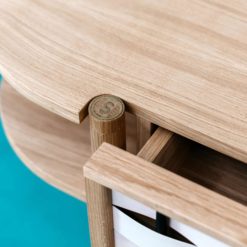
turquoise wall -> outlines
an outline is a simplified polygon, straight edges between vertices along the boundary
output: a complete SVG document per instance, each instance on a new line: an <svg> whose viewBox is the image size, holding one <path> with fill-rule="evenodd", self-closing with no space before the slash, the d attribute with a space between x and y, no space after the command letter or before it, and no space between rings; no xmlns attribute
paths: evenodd
<svg viewBox="0 0 247 247"><path fill-rule="evenodd" d="M89 247L90 245L86 206L85 204L59 191L45 183L25 167L13 151L7 140L3 130L2 124L0 119L0 247Z"/></svg>

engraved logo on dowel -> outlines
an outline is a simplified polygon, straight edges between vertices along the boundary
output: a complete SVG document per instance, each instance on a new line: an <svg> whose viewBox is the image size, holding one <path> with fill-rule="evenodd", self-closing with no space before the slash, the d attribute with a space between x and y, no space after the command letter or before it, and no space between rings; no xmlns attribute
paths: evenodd
<svg viewBox="0 0 247 247"><path fill-rule="evenodd" d="M89 110L92 115L97 118L101 120L113 120L119 117L124 113L125 107L121 99L115 96L109 95L101 95L92 100L91 104L90 102Z"/></svg>
<svg viewBox="0 0 247 247"><path fill-rule="evenodd" d="M101 115L105 114L109 114L114 107L115 107L114 103L113 103L109 101L106 103L105 102L105 106L104 104L100 110L99 109L100 114L103 114Z"/></svg>

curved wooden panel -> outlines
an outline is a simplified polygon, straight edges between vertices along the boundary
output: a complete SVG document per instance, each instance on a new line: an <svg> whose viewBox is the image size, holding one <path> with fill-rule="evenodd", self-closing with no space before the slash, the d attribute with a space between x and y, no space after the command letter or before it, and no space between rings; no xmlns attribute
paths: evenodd
<svg viewBox="0 0 247 247"><path fill-rule="evenodd" d="M67 193L81 200L85 200L85 194L83 174L83 166L91 154L89 127L87 118L81 125L73 123L54 114L42 108L26 99L20 95L8 84L4 82L1 94L2 116L3 124L7 135L14 149L27 166L36 174L47 182ZM134 118L129 115L127 117L128 124L127 133L128 137L127 142L128 151L135 152L135 141L136 135L135 122Z"/></svg>
<svg viewBox="0 0 247 247"><path fill-rule="evenodd" d="M2 0L0 8L0 28L1 32L0 47L0 68L6 79L22 94L43 107L77 123L86 116L87 104L94 96L104 93L114 94L127 102L131 111L167 129L243 161L247 163L247 96L247 32L247 1L213 0L209 1L173 0L162 1L156 0L110 0L106 1L98 0L67 1L63 0Z"/></svg>

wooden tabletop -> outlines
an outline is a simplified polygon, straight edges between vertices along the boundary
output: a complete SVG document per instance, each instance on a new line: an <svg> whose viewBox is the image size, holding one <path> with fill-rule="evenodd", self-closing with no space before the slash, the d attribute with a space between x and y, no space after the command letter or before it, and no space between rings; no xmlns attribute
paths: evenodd
<svg viewBox="0 0 247 247"><path fill-rule="evenodd" d="M73 0L69 1L61 0L2 0L0 7L0 70L4 76L21 94L45 108L78 123L87 115L87 104L94 96L104 93L113 94L125 100L130 111L172 131L241 160L247 163L247 2L243 0L168 0L164 1L154 0Z"/></svg>

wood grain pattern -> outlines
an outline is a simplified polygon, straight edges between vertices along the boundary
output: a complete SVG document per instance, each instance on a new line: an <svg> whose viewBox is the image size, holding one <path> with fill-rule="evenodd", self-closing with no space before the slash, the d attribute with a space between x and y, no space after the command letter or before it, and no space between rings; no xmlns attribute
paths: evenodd
<svg viewBox="0 0 247 247"><path fill-rule="evenodd" d="M90 231L91 247L115 247L114 232L113 219L112 196L112 191L109 189L94 181L85 178L85 182L87 202L88 215L89 221Z"/></svg>
<svg viewBox="0 0 247 247"><path fill-rule="evenodd" d="M90 138L89 131L89 122L87 118L81 125L75 124L43 109L20 95L4 81L1 95L2 117L4 128L13 148L28 167L36 174L50 184L79 199L85 201L86 197L85 193L83 171L83 166L91 154ZM128 124L127 129L127 148L131 153L136 153L136 137L135 118L126 113L126 120Z"/></svg>
<svg viewBox="0 0 247 247"><path fill-rule="evenodd" d="M161 153L165 153L164 157L165 155L169 156L170 155L165 152L168 148L171 140L175 134L167 130L163 129L160 127L159 127L148 140L146 143L138 153L137 155L142 158L150 162L154 162L155 160Z"/></svg>
<svg viewBox="0 0 247 247"><path fill-rule="evenodd" d="M159 167L140 158L106 143L104 143L92 156L84 167L84 171L85 177L104 186L113 190L118 191L139 201L161 213L198 229L233 246L247 246L247 207L242 205L194 183L175 174Z"/></svg>
<svg viewBox="0 0 247 247"><path fill-rule="evenodd" d="M0 8L0 28L1 32L0 47L0 70L8 81L22 94L43 107L77 123L87 115L87 104L94 96L105 93L116 95L128 102L129 110L155 124L243 161L247 163L247 85L246 81L247 77L247 2L243 0L168 0L164 1L154 0L110 0L106 1L98 0L66 0L2 0Z"/></svg>
<svg viewBox="0 0 247 247"><path fill-rule="evenodd" d="M94 153L103 142L109 143L122 149L126 149L126 137L125 114L125 105L121 99L112 95L101 95L94 98L90 103L88 109L90 125L91 148ZM85 179L85 183L89 223L91 243L92 247L113 247L115 246L113 222L112 195L111 190L91 180Z"/></svg>
<svg viewBox="0 0 247 247"><path fill-rule="evenodd" d="M139 151L145 144L148 140L152 134L154 130L154 126L151 122L144 119L140 117L137 117L137 150Z"/></svg>
<svg viewBox="0 0 247 247"><path fill-rule="evenodd" d="M95 98L90 102L88 112L89 112L90 132L91 146L92 152L95 152L100 145L105 142L112 144L122 149L126 149L126 136L125 113L125 106L123 102L120 98L110 95L102 95Z"/></svg>
<svg viewBox="0 0 247 247"><path fill-rule="evenodd" d="M4 81L3 87L0 91L2 96L1 101L3 119L2 119L4 127L14 149L27 166L39 176L49 183L77 198L81 200L85 200L85 195L82 170L83 165L90 156L90 144L88 118L79 126L61 118L41 108L27 100L21 96ZM168 150L158 163L194 181L237 201L247 205L247 166L242 163L199 145L195 144L191 151L191 157L187 155L188 142L178 138L170 139L177 142L170 145L170 148L179 147L178 149ZM136 124L135 119L126 113L127 150L135 154L136 152ZM188 156L186 161L177 163L178 158ZM172 155L169 158L168 153Z"/></svg>
<svg viewBox="0 0 247 247"><path fill-rule="evenodd" d="M191 144L192 142L168 130L158 127L145 143L137 155L145 160L156 164L162 167L164 167L175 172L182 170L184 167L185 160L189 157L194 156L190 151ZM141 127L142 131L140 132L145 132L145 140L149 134L150 136L151 124L145 120L137 118L137 139L140 133L138 133L138 127ZM141 142L137 143L138 144L143 144L144 140L141 137ZM247 167L246 169L246 177L247 175ZM235 161L231 160L232 161L231 165ZM206 153L205 155L207 158L208 156ZM210 155L208 160L210 162ZM194 162L196 164L196 158ZM138 146L137 144L137 150Z"/></svg>
<svg viewBox="0 0 247 247"><path fill-rule="evenodd" d="M112 200L112 191L108 188L102 185L95 181L85 178L86 195L87 199L88 210L90 230L91 241L92 247L114 247L115 245L113 223ZM171 143L170 141L175 134L172 133L159 127L154 133L148 140L141 150L138 152L138 156L142 158L151 162L154 161L161 152L165 153L165 151L170 149L166 147ZM100 119L102 118L100 113L99 124L97 123L99 133L101 129ZM89 108L89 116L92 111L92 107L91 105L95 103L91 101ZM110 143L108 139L108 143L113 145L120 144L121 148L121 142L119 143L112 139L110 141L114 141L116 143ZM106 123L109 125L105 129L109 130L112 124L110 120ZM95 146L93 151L96 151L100 146ZM120 118L116 118L121 120L121 114ZM119 124L122 125L121 121ZM102 121L104 122L104 118Z"/></svg>

